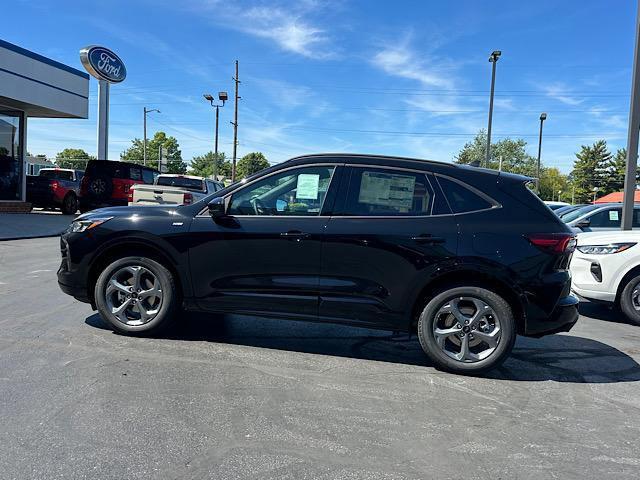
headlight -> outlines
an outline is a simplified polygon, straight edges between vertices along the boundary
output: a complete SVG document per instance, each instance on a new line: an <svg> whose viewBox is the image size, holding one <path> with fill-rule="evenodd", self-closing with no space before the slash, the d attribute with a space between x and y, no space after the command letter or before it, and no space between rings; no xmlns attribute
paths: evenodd
<svg viewBox="0 0 640 480"><path fill-rule="evenodd" d="M577 249L580 252L586 254L596 254L598 255L619 253L624 251L637 244L635 243L612 243L607 245L588 245L578 246Z"/></svg>
<svg viewBox="0 0 640 480"><path fill-rule="evenodd" d="M67 230L68 233L76 233L83 232L90 229L94 228L109 220L114 217L102 217L100 218L82 219L74 221L70 224Z"/></svg>

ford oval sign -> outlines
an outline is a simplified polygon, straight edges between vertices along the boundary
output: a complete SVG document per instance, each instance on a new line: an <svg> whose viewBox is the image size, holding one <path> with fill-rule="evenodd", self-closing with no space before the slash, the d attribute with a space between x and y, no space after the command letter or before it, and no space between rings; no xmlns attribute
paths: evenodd
<svg viewBox="0 0 640 480"><path fill-rule="evenodd" d="M108 49L100 46L89 46L80 50L80 58L82 63L85 68L91 75L100 80L104 80L110 83L121 83L126 77L126 69L123 62L115 53Z"/></svg>

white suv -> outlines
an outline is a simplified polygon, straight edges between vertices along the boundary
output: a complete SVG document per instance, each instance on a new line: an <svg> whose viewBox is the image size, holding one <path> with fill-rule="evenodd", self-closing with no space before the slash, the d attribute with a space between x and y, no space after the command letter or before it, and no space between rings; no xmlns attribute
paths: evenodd
<svg viewBox="0 0 640 480"><path fill-rule="evenodd" d="M616 303L631 321L640 325L640 231L610 231L585 233L578 235L577 248L573 255L570 267L572 275L572 290L579 296L589 300Z"/></svg>

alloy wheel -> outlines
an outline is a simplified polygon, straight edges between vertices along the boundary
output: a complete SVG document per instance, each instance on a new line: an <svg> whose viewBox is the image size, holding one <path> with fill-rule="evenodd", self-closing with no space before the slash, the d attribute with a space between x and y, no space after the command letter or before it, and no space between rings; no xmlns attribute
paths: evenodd
<svg viewBox="0 0 640 480"><path fill-rule="evenodd" d="M160 282L156 275L147 268L140 266L126 266L119 269L112 274L105 290L105 302L109 310L121 323L131 326L137 326L146 324L155 318L161 308L163 300L163 294Z"/></svg>
<svg viewBox="0 0 640 480"><path fill-rule="evenodd" d="M442 305L436 314L433 326L433 333L437 344L441 351L454 360L466 363L472 363L487 359L496 349L501 339L501 330L499 318L491 306L478 298L467 296L461 296L449 300Z"/></svg>

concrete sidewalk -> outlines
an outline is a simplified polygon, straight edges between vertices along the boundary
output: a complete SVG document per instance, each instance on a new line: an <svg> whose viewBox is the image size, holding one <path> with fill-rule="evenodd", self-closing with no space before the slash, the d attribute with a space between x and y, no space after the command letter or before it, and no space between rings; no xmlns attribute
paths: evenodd
<svg viewBox="0 0 640 480"><path fill-rule="evenodd" d="M33 211L32 213L26 214L0 214L0 241L30 238L35 238L56 236L63 232L77 215L65 215L55 212L47 212Z"/></svg>

